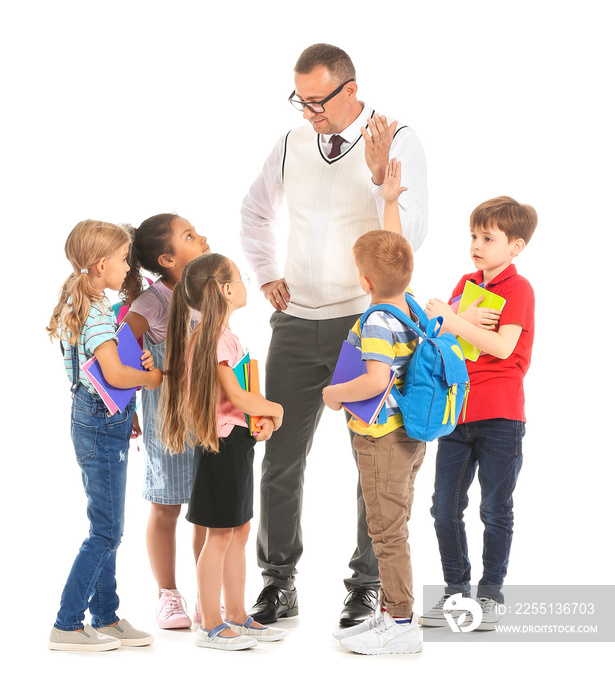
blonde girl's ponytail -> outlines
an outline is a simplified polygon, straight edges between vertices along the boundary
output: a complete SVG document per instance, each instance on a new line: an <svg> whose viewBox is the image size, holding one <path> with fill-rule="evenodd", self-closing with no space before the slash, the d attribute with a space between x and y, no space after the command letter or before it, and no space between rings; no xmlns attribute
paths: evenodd
<svg viewBox="0 0 615 700"><path fill-rule="evenodd" d="M101 301L103 294L93 287L91 280L92 269L103 258L110 257L119 251L124 244L132 242L130 233L123 227L114 224L91 220L86 220L77 224L69 235L65 245L65 253L74 270L65 281L60 291L59 299L46 329L52 341L54 338L67 339L72 346L77 343L79 334L88 316L92 304Z"/></svg>
<svg viewBox="0 0 615 700"><path fill-rule="evenodd" d="M217 345L229 312L228 302L222 293L221 286L232 280L231 261L218 253L197 258L187 265L173 293L167 336L165 362L165 381L163 385L163 403L161 433L163 441L171 453L184 449L184 443L196 444L212 451L218 451L217 415L220 398L220 385L218 377ZM200 311L201 320L189 342L190 308ZM190 365L190 375L188 379L188 361Z"/></svg>

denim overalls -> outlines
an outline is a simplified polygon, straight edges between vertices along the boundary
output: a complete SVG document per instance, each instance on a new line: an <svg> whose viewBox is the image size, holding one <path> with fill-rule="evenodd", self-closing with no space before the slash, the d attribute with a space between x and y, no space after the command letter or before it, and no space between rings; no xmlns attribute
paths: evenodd
<svg viewBox="0 0 615 700"><path fill-rule="evenodd" d="M150 502L167 505L175 505L188 503L192 485L194 452L187 446L184 451L173 455L164 447L159 436L158 413L161 388L157 389L143 392L143 438L146 455L146 467L144 485L144 498ZM150 350L156 367L164 367L166 341L156 344L152 343L146 333L144 337L144 349ZM153 285L148 290L155 295L168 313L168 303ZM196 324L192 322L192 330Z"/></svg>
<svg viewBox="0 0 615 700"><path fill-rule="evenodd" d="M116 612L120 602L116 592L116 552L121 540L124 524L124 511L128 455L135 401L134 396L124 411L111 416L100 398L90 393L79 381L79 363L77 345L71 348L73 381L71 389L73 396L71 420L71 434L87 498L87 513L90 523L90 532L81 547L73 564L63 591L55 627L66 632L82 628L86 609L90 609L92 627L97 628L111 625L119 620Z"/></svg>

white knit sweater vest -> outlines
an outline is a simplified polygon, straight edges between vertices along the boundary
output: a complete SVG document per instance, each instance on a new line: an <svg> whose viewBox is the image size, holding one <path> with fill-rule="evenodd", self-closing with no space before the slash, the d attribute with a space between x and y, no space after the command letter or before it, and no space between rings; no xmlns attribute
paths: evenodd
<svg viewBox="0 0 615 700"><path fill-rule="evenodd" d="M308 123L289 132L286 141L283 168L284 187L290 222L285 277L291 293L291 301L286 312L299 318L320 320L351 315L361 315L368 305L369 298L358 285L358 274L351 251L356 240L367 231L381 228L372 191L371 173L365 162L365 144L361 136L352 144L351 148L333 161L329 161L321 151L319 136Z"/></svg>

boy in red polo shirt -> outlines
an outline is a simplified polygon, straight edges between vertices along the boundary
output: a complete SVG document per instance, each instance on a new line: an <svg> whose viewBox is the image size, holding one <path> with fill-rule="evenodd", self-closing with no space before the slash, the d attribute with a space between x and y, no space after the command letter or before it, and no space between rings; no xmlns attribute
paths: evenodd
<svg viewBox="0 0 615 700"><path fill-rule="evenodd" d="M469 597L471 571L463 515L468 503L468 490L477 471L481 489L480 517L484 525L483 574L478 584L477 598L483 613L480 629L495 629L499 620L498 605L504 601L501 590L507 569L513 529L513 492L522 462L521 444L525 431L523 379L529 367L534 336L534 294L530 283L517 273L513 260L527 245L537 225L537 214L531 206L520 204L511 197L501 196L483 203L473 211L470 220L472 260L477 272L463 276L453 291L451 300L460 295L468 279L507 300L502 311L478 307L479 299L462 314L456 315L450 305L432 298L425 308L429 317L443 316L445 329L462 337L483 351L475 362L466 361L470 382L470 391L465 415L451 435L439 439L432 509L446 587L444 597L419 620L424 626L446 626L442 607L449 596L458 593Z"/></svg>

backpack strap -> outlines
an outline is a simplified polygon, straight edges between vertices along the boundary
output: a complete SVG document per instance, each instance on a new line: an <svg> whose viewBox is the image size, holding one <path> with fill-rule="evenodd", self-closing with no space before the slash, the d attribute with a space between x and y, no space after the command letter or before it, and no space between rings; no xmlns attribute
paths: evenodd
<svg viewBox="0 0 615 700"><path fill-rule="evenodd" d="M432 338L438 335L442 326L442 318L439 317L429 320L426 314L411 294L406 293L405 298L411 310L418 318L418 325L406 314L395 306L388 304L378 304L370 307L362 316L360 320L360 328L362 333L363 326L370 314L376 311L385 311L393 316L416 333L420 338L424 339L428 337Z"/></svg>
<svg viewBox="0 0 615 700"><path fill-rule="evenodd" d="M407 304L418 319L418 324L413 321L410 317L395 306L388 304L379 304L369 307L361 317L360 322L360 330L362 334L364 324L369 316L376 311L383 311L391 315L396 318L402 323L416 333L421 340L431 337L437 336L442 324L442 319L439 317L430 321L425 313L413 296L406 292L405 297ZM391 395L399 405L401 397L401 393L395 384L391 388ZM382 415L378 419L379 424L382 419Z"/></svg>

